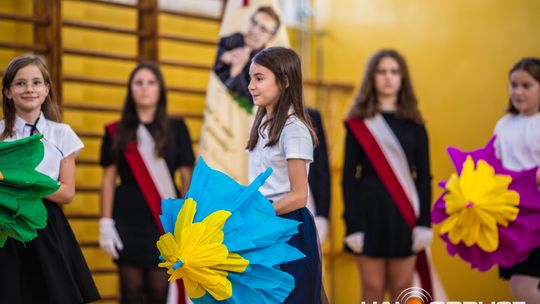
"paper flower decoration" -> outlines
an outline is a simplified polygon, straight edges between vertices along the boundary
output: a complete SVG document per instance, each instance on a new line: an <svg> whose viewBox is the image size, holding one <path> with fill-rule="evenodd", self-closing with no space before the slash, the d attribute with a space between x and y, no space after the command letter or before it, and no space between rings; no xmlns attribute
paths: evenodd
<svg viewBox="0 0 540 304"><path fill-rule="evenodd" d="M258 304L283 302L294 287L294 278L279 269L279 265L305 257L302 253L285 242L297 232L299 222L277 217L271 203L257 190L271 173L270 169L263 173L249 186L240 185L224 174L208 167L201 157L194 171L189 191L186 195L187 199L172 199L163 201L161 220L165 233L157 243L161 256L160 267L164 267L170 275L170 280L183 279L187 294L195 304L226 303L249 303Z"/></svg>
<svg viewBox="0 0 540 304"><path fill-rule="evenodd" d="M216 300L223 300L232 296L232 286L227 277L227 271L244 272L250 262L235 253L229 252L223 242L224 234L222 230L225 222L232 213L222 210L212 213L201 222L193 223L194 216L196 211L196 202L190 198L185 201L175 225L174 235L170 233L163 235L157 243L158 248L164 261L158 265L168 269L169 281L184 277L184 283L189 295L195 298L202 297L207 290Z"/></svg>
<svg viewBox="0 0 540 304"><path fill-rule="evenodd" d="M43 144L40 140L43 135L35 135L20 140L8 142L0 142L0 247L3 247L8 237L24 242L32 241L37 235L37 230L45 227L47 223L47 213L41 199L57 190L60 184L48 176L35 170L43 158L44 154Z"/></svg>
<svg viewBox="0 0 540 304"><path fill-rule="evenodd" d="M432 222L441 224L440 231L441 237L447 244L447 251L452 255L458 254L461 258L470 263L472 268L477 268L481 271L486 271L496 264L507 267L524 260L533 248L540 246L540 193L536 184L536 168L520 171L513 171L503 168L501 161L495 156L494 137L484 148L470 152L463 152L455 148L449 148L448 152L459 175L453 174L448 181L440 184L446 191L436 200L432 213Z"/></svg>

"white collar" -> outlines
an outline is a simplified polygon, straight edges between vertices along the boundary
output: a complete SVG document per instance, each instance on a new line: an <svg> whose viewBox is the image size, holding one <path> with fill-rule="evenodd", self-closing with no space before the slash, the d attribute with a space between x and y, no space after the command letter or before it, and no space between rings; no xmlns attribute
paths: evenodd
<svg viewBox="0 0 540 304"><path fill-rule="evenodd" d="M17 115L15 115L15 129L18 133L23 134L24 130L24 129L27 125L28 124L33 125L34 122L31 123L26 121ZM43 112L41 112L39 118L36 128L37 129L40 134L44 131L46 124L46 119L44 116Z"/></svg>
<svg viewBox="0 0 540 304"><path fill-rule="evenodd" d="M294 108L293 105L291 105L288 110L288 115L295 114Z"/></svg>

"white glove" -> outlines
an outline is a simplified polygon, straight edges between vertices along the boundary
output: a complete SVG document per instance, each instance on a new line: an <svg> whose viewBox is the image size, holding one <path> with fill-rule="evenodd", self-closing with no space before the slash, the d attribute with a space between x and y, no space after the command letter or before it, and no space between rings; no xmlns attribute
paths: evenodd
<svg viewBox="0 0 540 304"><path fill-rule="evenodd" d="M123 250L123 244L121 240L115 227L115 221L111 218L101 218L99 222L99 233L100 231L99 241L100 247L110 256L115 259L119 258L118 257L118 250Z"/></svg>
<svg viewBox="0 0 540 304"><path fill-rule="evenodd" d="M364 233L362 232L356 232L346 236L345 241L348 247L355 253L359 254L363 252L364 240Z"/></svg>
<svg viewBox="0 0 540 304"><path fill-rule="evenodd" d="M423 226L417 226L413 228L412 237L412 245L411 250L416 253L421 251L425 249L430 246L431 243L433 238L433 231L431 228Z"/></svg>
<svg viewBox="0 0 540 304"><path fill-rule="evenodd" d="M327 234L328 230L328 219L322 216L315 216L314 220L315 222L320 243L323 244L326 239Z"/></svg>

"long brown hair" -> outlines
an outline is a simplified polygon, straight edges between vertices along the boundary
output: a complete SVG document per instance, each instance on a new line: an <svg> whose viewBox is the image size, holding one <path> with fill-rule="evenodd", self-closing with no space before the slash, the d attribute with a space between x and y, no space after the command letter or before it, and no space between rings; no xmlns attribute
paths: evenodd
<svg viewBox="0 0 540 304"><path fill-rule="evenodd" d="M359 91L347 116L347 119L354 118L359 118L361 119L373 117L379 111L377 105L378 103L375 82L375 76L378 66L382 59L388 57L393 59L398 63L401 76L401 83L397 98L397 106L396 117L405 120L410 120L423 125L423 119L418 108L418 104L416 96L414 92L411 80L406 62L402 55L395 50L391 49L382 49L374 54L369 60L363 78Z"/></svg>
<svg viewBox="0 0 540 304"><path fill-rule="evenodd" d="M293 50L282 47L270 47L263 50L256 54L252 62L265 67L271 71L274 75L280 90L278 101L272 116L263 122L262 121L267 112L265 107L259 107L252 127L250 133L248 143L246 148L251 151L255 148L262 130L268 127L268 133L269 139L266 146L270 147L276 144L279 140L280 135L289 116L288 112L291 105L294 110L294 114L300 121L306 125L310 133L315 147L318 143L317 137L315 133L303 102L301 65L300 58Z"/></svg>
<svg viewBox="0 0 540 304"><path fill-rule="evenodd" d="M526 72L538 82L540 83L540 59L532 57L526 57L518 61L512 68L509 73L509 77L516 71L521 70ZM517 114L520 112L513 106L512 101L510 97L507 108L507 113Z"/></svg>
<svg viewBox="0 0 540 304"><path fill-rule="evenodd" d="M159 84L159 98L154 118L156 141L156 154L160 156L164 155L166 142L169 138L169 120L167 114L167 95L164 80L160 70L156 64L152 62L141 62L134 68L129 77L127 88L127 93L123 107L121 116L113 142L111 154L112 158L117 158L122 152L126 150L129 143L136 140L136 135L137 129L140 123L140 120L136 111L136 107L131 88L134 77L141 69L146 69L152 72L156 78Z"/></svg>
<svg viewBox="0 0 540 304"><path fill-rule="evenodd" d="M49 92L41 106L41 110L46 118L52 121L59 122L61 121L61 115L51 79L45 60L39 56L31 54L24 54L14 58L8 65L3 76L2 85L2 107L4 118L5 127L0 137L1 140L13 136L14 132L15 118L16 111L14 101L8 98L8 92L17 73L21 69L27 66L32 65L36 66L42 74L45 83L49 88Z"/></svg>

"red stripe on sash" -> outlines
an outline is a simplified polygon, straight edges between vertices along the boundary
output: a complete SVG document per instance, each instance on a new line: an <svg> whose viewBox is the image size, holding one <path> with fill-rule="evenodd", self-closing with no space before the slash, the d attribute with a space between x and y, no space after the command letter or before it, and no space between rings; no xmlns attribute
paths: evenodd
<svg viewBox="0 0 540 304"><path fill-rule="evenodd" d="M161 197L157 188L154 183L138 150L135 142L129 142L127 149L124 153L127 163L128 163L138 185L152 214L156 225L160 231L161 234L165 234L159 217L161 213ZM185 292L182 279L177 280L178 292L178 304L185 304ZM113 137L118 126L118 122L116 122L106 126L107 130Z"/></svg>
<svg viewBox="0 0 540 304"><path fill-rule="evenodd" d="M394 172L388 162L385 156L377 142L363 121L359 119L349 119L346 123L350 128L354 136L358 140L381 180L396 204L402 215L407 223L408 227L412 230L415 226L416 218L414 210L407 196Z"/></svg>
<svg viewBox="0 0 540 304"><path fill-rule="evenodd" d="M353 134L363 149L385 187L393 199L411 231L415 226L416 218L414 210L410 201L384 154L381 148L373 135L361 119L350 119L345 122L350 128ZM421 285L431 296L432 293L431 276L427 256L425 251L417 252L416 268L420 277Z"/></svg>
<svg viewBox="0 0 540 304"><path fill-rule="evenodd" d="M144 163L140 154L139 153L135 142L130 142L124 154L137 183L153 216L156 225L162 234L164 233L159 217L161 213L161 197ZM107 129L110 134L114 135L117 127L119 123L115 123L107 125Z"/></svg>

